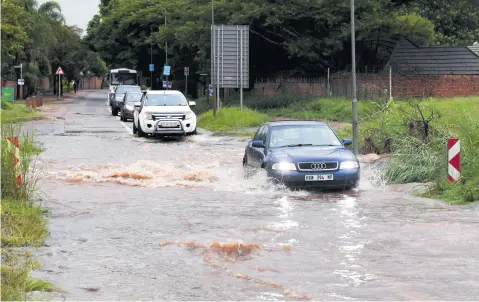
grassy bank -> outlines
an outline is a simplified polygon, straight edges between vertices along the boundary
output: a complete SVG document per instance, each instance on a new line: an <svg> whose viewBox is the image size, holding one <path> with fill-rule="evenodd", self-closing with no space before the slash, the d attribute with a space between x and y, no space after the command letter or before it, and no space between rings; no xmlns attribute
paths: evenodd
<svg viewBox="0 0 479 302"><path fill-rule="evenodd" d="M359 141L360 153L389 153L391 161L385 174L388 183L430 182L435 183L428 195L455 203L461 203L479 200L479 118L479 97L456 97L458 98L390 101L359 101ZM232 131L237 129L257 126L262 122L275 117L283 117L321 120L332 123L337 122L345 123L336 131L341 138L352 138L352 127L350 123L352 117L351 100L343 98L328 99L294 95L282 95L282 96L257 99L253 96L245 96L244 105L252 109L243 111L240 119L236 115L239 110L223 107L215 121L210 111L201 115L199 126L214 131ZM447 183L447 152L446 148L447 138L456 137L461 139L462 180L456 184ZM199 113L203 112L210 105L199 99ZM231 106L238 106L237 99L227 102ZM242 134L252 135L252 131L243 131Z"/></svg>
<svg viewBox="0 0 479 302"><path fill-rule="evenodd" d="M2 263L1 270L1 300L25 300L29 291L48 291L52 290L52 285L44 281L31 279L30 271L37 267L36 262L30 257L14 252L16 247L38 247L42 245L48 233L45 211L35 203L36 185L42 174L42 170L36 162L35 156L42 151L37 145L32 134L23 130L21 123L6 123L3 119L1 127L2 138L10 137L18 137L20 148L20 163L17 169L15 165L15 160L7 144L7 139L2 139L1 146L1 217L2 221L1 230ZM19 172L22 178L22 183L18 184L16 179ZM2 115L14 112L9 110L2 111ZM11 120L11 116L6 115L7 120Z"/></svg>
<svg viewBox="0 0 479 302"><path fill-rule="evenodd" d="M36 118L41 117L40 111L32 108L26 107L24 102L13 102L15 103L7 102L2 100L1 105L1 123L12 123L30 121Z"/></svg>
<svg viewBox="0 0 479 302"><path fill-rule="evenodd" d="M230 131L247 128L256 127L265 122L271 120L269 116L263 113L246 108L241 109L237 107L226 107L218 111L216 117L214 117L212 109L200 115L198 119L198 127L204 128L208 130L217 132L220 131Z"/></svg>

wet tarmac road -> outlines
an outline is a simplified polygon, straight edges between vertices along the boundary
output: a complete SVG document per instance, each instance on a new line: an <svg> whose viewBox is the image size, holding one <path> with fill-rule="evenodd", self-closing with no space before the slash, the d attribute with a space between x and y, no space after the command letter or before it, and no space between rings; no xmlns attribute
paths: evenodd
<svg viewBox="0 0 479 302"><path fill-rule="evenodd" d="M43 269L33 275L51 281L68 291L64 298L68 300L419 300L476 300L479 296L479 212L477 205L458 207L416 197L385 187L377 187L363 177L359 190L345 193L316 194L290 191L269 186L261 174L247 180L242 177L241 160L246 142L236 138L212 137L205 134L189 137L183 141L165 141L149 138L137 138L131 134L131 122L123 123L111 115L106 104L106 90L89 92L85 97L65 106L68 110L62 117L35 122L39 140L46 149L41 158L47 169L41 184L46 206L51 210L49 245L36 251Z"/></svg>

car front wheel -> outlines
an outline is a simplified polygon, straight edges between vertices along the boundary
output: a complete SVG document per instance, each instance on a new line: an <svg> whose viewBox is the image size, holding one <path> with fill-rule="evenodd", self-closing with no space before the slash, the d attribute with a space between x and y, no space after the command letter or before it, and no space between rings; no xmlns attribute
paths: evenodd
<svg viewBox="0 0 479 302"><path fill-rule="evenodd" d="M243 166L244 178L252 178L250 177L254 174L253 171L252 167L248 165L246 154L243 158Z"/></svg>
<svg viewBox="0 0 479 302"><path fill-rule="evenodd" d="M133 122L133 128L132 126L133 130L132 128L133 134L137 134L138 130L134 121Z"/></svg>
<svg viewBox="0 0 479 302"><path fill-rule="evenodd" d="M147 134L142 130L141 124L142 123L138 122L138 127L137 131L138 137L146 137Z"/></svg>

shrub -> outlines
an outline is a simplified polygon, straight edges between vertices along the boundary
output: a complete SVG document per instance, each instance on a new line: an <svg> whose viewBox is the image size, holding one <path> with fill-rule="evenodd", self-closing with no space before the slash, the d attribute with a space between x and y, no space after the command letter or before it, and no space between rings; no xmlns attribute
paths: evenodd
<svg viewBox="0 0 479 302"><path fill-rule="evenodd" d="M30 200L36 189L37 182L41 176L42 171L33 157L41 151L35 144L33 136L31 133L23 131L20 124L2 123L1 128L2 137L1 148L1 176L2 180L1 185L1 198L11 198L19 200ZM18 137L20 141L20 162L18 170L15 168L14 150L9 149L7 141L7 137ZM18 171L19 171L22 177L22 184L17 184L17 179Z"/></svg>

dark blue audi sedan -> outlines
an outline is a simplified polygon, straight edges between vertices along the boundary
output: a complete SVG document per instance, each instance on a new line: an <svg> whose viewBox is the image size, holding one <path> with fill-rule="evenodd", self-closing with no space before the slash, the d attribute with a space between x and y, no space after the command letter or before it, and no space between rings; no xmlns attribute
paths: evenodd
<svg viewBox="0 0 479 302"><path fill-rule="evenodd" d="M270 178L291 188L305 188L344 189L348 190L357 187L360 179L360 169L357 157L344 146L352 144L352 140L348 139L340 140L333 130L326 123L314 121L278 121L264 123L255 134L253 140L249 142L245 149L243 165L247 171L251 168L265 169Z"/></svg>

